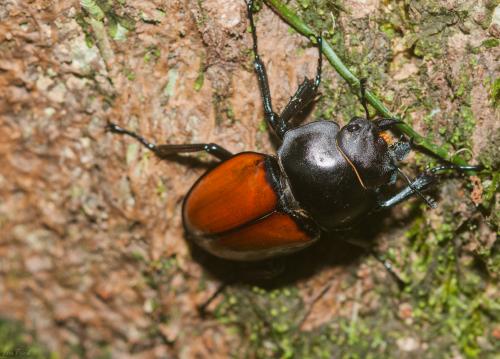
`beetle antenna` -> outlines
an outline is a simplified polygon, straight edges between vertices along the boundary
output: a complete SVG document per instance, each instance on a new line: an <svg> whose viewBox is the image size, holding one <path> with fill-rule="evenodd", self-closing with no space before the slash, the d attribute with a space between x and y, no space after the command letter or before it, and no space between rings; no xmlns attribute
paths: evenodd
<svg viewBox="0 0 500 359"><path fill-rule="evenodd" d="M366 78L362 78L361 80L360 78L360 83L361 99L361 103L364 109L366 115L366 119L369 120L370 120L370 115L366 99L366 84L367 80Z"/></svg>
<svg viewBox="0 0 500 359"><path fill-rule="evenodd" d="M413 192L418 194L426 203L429 207L434 209L438 206L436 204L432 199L426 198L418 188L414 187L407 175L400 169L396 166L396 169L401 176L405 179L408 184L408 185Z"/></svg>
<svg viewBox="0 0 500 359"><path fill-rule="evenodd" d="M466 171L481 171L485 168L484 167L483 165L465 165L445 164L447 165L443 165L435 167L434 167L428 170L428 172L435 174L435 173L447 170Z"/></svg>

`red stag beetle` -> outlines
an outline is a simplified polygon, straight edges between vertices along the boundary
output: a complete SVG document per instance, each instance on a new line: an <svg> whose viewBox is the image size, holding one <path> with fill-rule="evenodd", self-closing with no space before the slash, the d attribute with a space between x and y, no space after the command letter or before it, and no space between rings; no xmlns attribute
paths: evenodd
<svg viewBox="0 0 500 359"><path fill-rule="evenodd" d="M215 143L179 144L153 144L137 134L110 122L107 128L110 132L132 136L160 158L165 159L173 154L204 151L218 158L221 162L197 180L184 199L182 217L187 236L203 249L216 256L237 261L256 261L292 253L309 246L320 237L321 232L342 229L371 212L389 208L408 199L415 194L420 195L431 207L435 204L420 193L434 182L438 173L445 170L478 170L477 166L444 165L427 170L411 182L405 175L408 185L393 196L384 197L381 188L395 183L398 174L402 174L397 165L408 153L411 147L409 141L399 141L389 146L382 133L402 121L391 118L370 119L364 94L364 82L361 87L361 99L367 117L355 117L343 127L332 121L321 120L294 127L289 120L303 110L315 99L321 80L322 56L322 37L316 38L319 57L316 76L313 80L306 78L280 114L274 113L265 67L259 55L252 11L253 0L246 4L253 42L254 64L263 103L265 120L281 142L276 155L248 152L234 154ZM389 270L388 262L383 262Z"/></svg>

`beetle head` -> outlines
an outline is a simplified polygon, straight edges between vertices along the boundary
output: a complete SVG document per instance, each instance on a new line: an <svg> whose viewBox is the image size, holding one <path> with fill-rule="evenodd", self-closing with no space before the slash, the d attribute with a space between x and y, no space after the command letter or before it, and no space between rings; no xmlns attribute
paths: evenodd
<svg viewBox="0 0 500 359"><path fill-rule="evenodd" d="M336 138L337 146L342 155L353 169L355 172L361 185L365 188L375 188L390 182L396 169L389 152L387 143L380 134L395 124L400 122L392 119L383 119L376 121L372 121L358 117L354 117L348 124L341 129Z"/></svg>

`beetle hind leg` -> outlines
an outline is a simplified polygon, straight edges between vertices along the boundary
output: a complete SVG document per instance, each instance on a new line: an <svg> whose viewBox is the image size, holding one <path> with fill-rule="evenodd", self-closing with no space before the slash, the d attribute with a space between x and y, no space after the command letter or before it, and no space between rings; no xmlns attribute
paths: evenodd
<svg viewBox="0 0 500 359"><path fill-rule="evenodd" d="M198 313L201 318L205 318L207 315L207 309L210 304L217 298L222 294L229 284L230 283L224 282L220 284L219 284L218 288L210 295L210 297L201 304L197 306Z"/></svg>
<svg viewBox="0 0 500 359"><path fill-rule="evenodd" d="M347 240L347 242L353 245L363 249L366 253L371 255L374 258L381 264L382 264L387 272L390 276L395 282L400 290L404 290L409 283L405 281L394 271L394 267L391 261L386 258L382 255L373 249L371 245L365 242L355 240Z"/></svg>
<svg viewBox="0 0 500 359"><path fill-rule="evenodd" d="M107 131L117 134L129 136L137 140L148 149L155 153L155 155L162 159L167 158L175 154L182 153L187 153L204 151L223 161L231 157L233 154L217 144L211 143L189 144L165 144L157 145L150 142L135 132L125 129L111 122L109 122L106 127Z"/></svg>

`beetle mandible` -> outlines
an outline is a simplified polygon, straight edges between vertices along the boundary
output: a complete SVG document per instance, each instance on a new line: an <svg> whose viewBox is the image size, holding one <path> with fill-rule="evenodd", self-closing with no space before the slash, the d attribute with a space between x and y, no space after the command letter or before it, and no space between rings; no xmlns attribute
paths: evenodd
<svg viewBox="0 0 500 359"><path fill-rule="evenodd" d="M426 171L393 196L383 197L383 187L394 184L399 170L396 163L404 158L410 150L409 142L399 141L389 145L381 134L402 121L391 118L370 119L364 94L364 83L361 87L361 99L367 117L355 117L343 127L332 121L320 120L296 127L291 124L290 119L302 111L315 99L321 80L322 58L322 37L316 37L318 52L317 74L314 79L305 78L280 114L274 113L265 67L258 52L256 31L252 12L253 0L246 2L253 43L254 65L263 102L265 119L281 143L275 156L253 152L233 153L214 143L190 144L167 144L155 145L136 133L109 122L107 128L111 132L130 136L136 139L160 158L168 158L171 154L204 151L219 159L220 163L197 180L184 199L182 213L184 227L188 238L215 256L237 261L257 261L291 253L309 246L319 238L322 231L329 231L345 228L367 213L391 207L417 194L432 205L420 192L434 182L436 173L446 169L470 170L476 166L443 165Z"/></svg>

